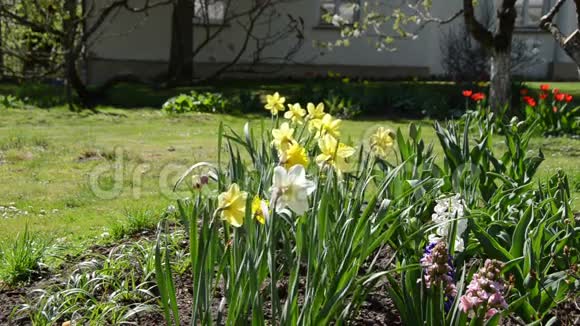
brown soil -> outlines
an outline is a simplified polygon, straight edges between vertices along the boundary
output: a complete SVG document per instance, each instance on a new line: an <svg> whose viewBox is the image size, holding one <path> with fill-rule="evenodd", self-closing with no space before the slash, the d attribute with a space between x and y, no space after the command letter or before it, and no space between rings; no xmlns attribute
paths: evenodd
<svg viewBox="0 0 580 326"><path fill-rule="evenodd" d="M10 321L10 316L15 308L33 297L31 293L34 289L44 288L56 284L64 276L67 267L63 267L59 274L51 274L46 272L36 275L29 285L17 288L9 288L0 284L0 325L29 325L30 321L22 320L16 320ZM396 308L388 296L384 284L380 284L369 293L366 300L361 306L357 314L352 317L350 324L355 325L402 325ZM177 295L180 319L182 324L189 324L191 319L191 310L193 291L192 281L190 272L183 275L175 275L174 278ZM558 306L556 313L558 320L557 325L578 325L580 317L579 301L570 300ZM134 321L137 325L148 326L164 325L165 323L162 312L142 314L136 317ZM377 259L375 267L382 269L387 269L392 253L384 249ZM93 246L87 253L106 255L118 244L105 246ZM214 295L214 301L212 305L212 315L216 315L222 295L220 288ZM153 240L154 236L153 231L137 235L133 238L123 241L132 242L139 238ZM85 255L78 257L67 257L68 267L80 261ZM281 298L284 299L284 290L287 286L287 282L283 280L278 283ZM506 318L502 325L519 325L514 319ZM265 318L269 319L270 306L267 302L264 307ZM299 304L303 300L299 299Z"/></svg>

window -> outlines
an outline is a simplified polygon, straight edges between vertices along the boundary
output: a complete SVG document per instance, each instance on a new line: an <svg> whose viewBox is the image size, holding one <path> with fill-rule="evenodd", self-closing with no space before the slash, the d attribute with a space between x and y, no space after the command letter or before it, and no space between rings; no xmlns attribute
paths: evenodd
<svg viewBox="0 0 580 326"><path fill-rule="evenodd" d="M224 20L225 12L225 8L224 1L218 0L195 0L194 5L194 23L199 24L223 24Z"/></svg>
<svg viewBox="0 0 580 326"><path fill-rule="evenodd" d="M517 0L516 3L517 17L516 22L516 26L521 27L538 27L541 17L549 10L550 2L549 0Z"/></svg>
<svg viewBox="0 0 580 326"><path fill-rule="evenodd" d="M359 19L359 0L320 0L320 23L324 25L337 24L335 17L339 19L341 24L352 24Z"/></svg>

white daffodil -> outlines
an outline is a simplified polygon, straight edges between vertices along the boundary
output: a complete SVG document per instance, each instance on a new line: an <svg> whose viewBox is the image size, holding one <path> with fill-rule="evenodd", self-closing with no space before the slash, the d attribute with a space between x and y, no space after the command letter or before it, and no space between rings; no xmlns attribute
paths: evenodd
<svg viewBox="0 0 580 326"><path fill-rule="evenodd" d="M277 210L281 210L285 207L289 208L297 214L303 214L308 208L308 196L315 190L316 186L314 182L306 179L305 171L303 165L294 165L288 170L281 166L277 166L274 170L272 192L272 206L275 205Z"/></svg>
<svg viewBox="0 0 580 326"><path fill-rule="evenodd" d="M447 238L450 232L450 228L454 225L454 219L457 219L456 224L457 226L455 244L455 251L460 252L464 250L464 242L462 238L463 233L467 230L467 221L464 217L464 203L459 194L456 195L438 200L432 215L432 221L438 225L434 234L429 235L429 241L434 242L443 238Z"/></svg>

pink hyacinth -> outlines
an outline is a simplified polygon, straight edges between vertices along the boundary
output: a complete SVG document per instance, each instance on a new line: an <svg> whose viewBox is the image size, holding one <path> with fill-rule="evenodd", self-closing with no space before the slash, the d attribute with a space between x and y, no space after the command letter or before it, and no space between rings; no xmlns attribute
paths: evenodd
<svg viewBox="0 0 580 326"><path fill-rule="evenodd" d="M444 288L445 298L445 308L447 312L450 309L453 301L457 294L457 290L454 281L454 271L445 241L440 240L440 241L429 244L426 249L424 255L420 261L422 267L424 271L425 286L428 288L441 286ZM417 281L420 282L421 278Z"/></svg>
<svg viewBox="0 0 580 326"><path fill-rule="evenodd" d="M466 313L472 311L477 312L483 307L486 312L485 318L488 319L500 312L500 309L506 309L508 306L503 295L505 288L505 283L500 274L503 264L495 260L487 259L484 265L478 273L474 274L465 294L460 299L459 308Z"/></svg>

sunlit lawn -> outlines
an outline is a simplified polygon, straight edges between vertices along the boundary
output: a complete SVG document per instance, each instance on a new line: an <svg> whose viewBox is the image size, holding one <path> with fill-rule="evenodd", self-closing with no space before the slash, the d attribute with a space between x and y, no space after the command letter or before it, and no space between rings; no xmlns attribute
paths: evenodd
<svg viewBox="0 0 580 326"><path fill-rule="evenodd" d="M234 117L225 115L193 114L176 117L166 116L155 110L119 110L111 108L101 108L101 114L73 114L62 108L49 110L6 110L1 112L0 129L0 183L1 187L0 206L14 205L17 209L27 211L28 215L10 215L6 218L0 218L0 239L10 239L28 223L30 227L64 244L83 245L106 233L112 224L126 218L127 213L150 209L160 212L175 199L170 188L177 177L190 165L199 161L216 161L216 145L219 122L241 131L245 122L249 120L258 127L261 116ZM541 148L546 157L538 176L541 180L560 167L568 173L577 190L573 194L576 209L580 207L580 167L577 162L580 155L580 140L537 137L530 143L533 150ZM345 121L343 127L345 136L357 144L364 140L371 130L378 126L407 129L408 122L375 121ZM122 186L117 196L113 190L100 195L91 190L89 174L106 169L98 180L101 189L113 189L115 176L120 178ZM436 143L436 152L440 152L429 121L416 121L423 126L425 139ZM501 150L501 137L494 141ZM112 164L121 165L122 169L111 169ZM271 122L266 118L266 126Z"/></svg>

